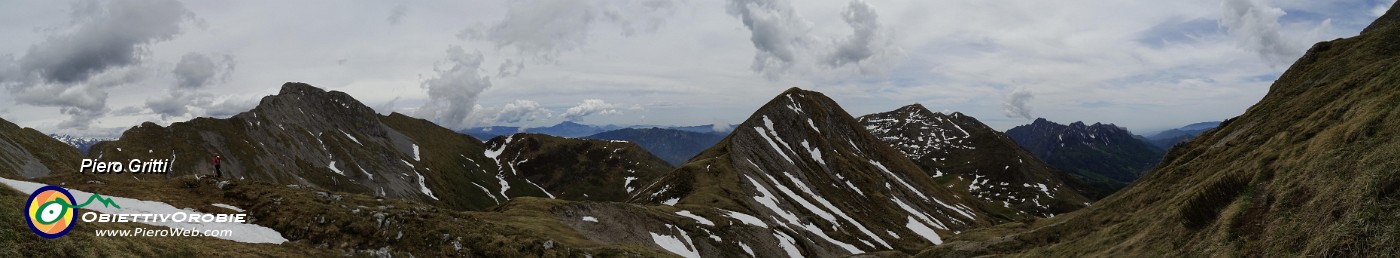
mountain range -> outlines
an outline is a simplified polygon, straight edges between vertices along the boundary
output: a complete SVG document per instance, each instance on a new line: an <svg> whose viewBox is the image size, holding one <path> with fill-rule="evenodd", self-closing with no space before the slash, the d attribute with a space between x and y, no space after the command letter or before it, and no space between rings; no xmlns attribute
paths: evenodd
<svg viewBox="0 0 1400 258"><path fill-rule="evenodd" d="M1006 135L1030 153L1056 169L1067 172L1088 185L1090 189L1088 196L1096 199L1104 197L1134 181L1154 166L1161 158L1163 154L1162 150L1140 139L1125 128L1110 124L1095 123L1089 126L1080 121L1065 125L1039 118L1027 125L1018 126L1006 131Z"/></svg>
<svg viewBox="0 0 1400 258"><path fill-rule="evenodd" d="M505 136L517 133L532 133L574 138L584 137L615 130L633 128L637 129L654 128L671 129L696 133L719 134L727 133L731 127L709 125L687 126L672 126L666 127L642 125L623 126L619 125L592 125L582 124L571 121L564 121L548 127L529 127L525 128L512 126L497 126L475 127L457 131L481 139L490 139L499 136ZM717 131L716 128L722 129Z"/></svg>
<svg viewBox="0 0 1400 258"><path fill-rule="evenodd" d="M1184 142L1210 129L1217 127L1222 122L1216 121L1204 122L1196 123L1181 127L1167 130L1145 137L1149 143L1163 150L1168 150L1178 143Z"/></svg>
<svg viewBox="0 0 1400 258"><path fill-rule="evenodd" d="M53 138L72 146L78 149L81 154L86 154L90 148L98 142L113 140L115 139L101 138L87 138L68 135L48 134L49 137Z"/></svg>
<svg viewBox="0 0 1400 258"><path fill-rule="evenodd" d="M584 137L590 139L615 140L632 142L652 153L674 166L681 165L707 148L719 142L726 135L712 132L697 132L684 130L652 127L654 128L628 128L604 132Z"/></svg>
<svg viewBox="0 0 1400 258"><path fill-rule="evenodd" d="M657 249L683 256L837 256L875 252L914 252L941 242L942 237L962 230L1029 219L1028 215L945 186L898 151L868 132L863 125L822 94L793 88L776 97L728 135L675 169L634 142L557 137L540 134L514 134L483 141L401 114L379 115L343 92L327 91L302 83L286 83L276 95L267 96L251 110L226 119L204 118L162 126L149 123L130 128L119 139L97 143L86 156L103 160L170 157L172 173L102 175L76 172L77 149L36 131L6 124L2 164L23 172L0 175L116 195L158 201L200 210L223 209L229 202L245 208L258 224L275 230L291 241L316 248L258 248L239 245L221 248L253 248L246 253L337 252L371 254L535 256L552 254L658 256ZM211 245L200 240L174 243L145 243L180 250ZM224 178L213 178L208 158L221 154ZM421 212L439 209L453 210L427 218ZM658 128L651 133L691 132ZM450 221L479 221L466 225ZM329 200L348 204L326 205Z"/></svg>

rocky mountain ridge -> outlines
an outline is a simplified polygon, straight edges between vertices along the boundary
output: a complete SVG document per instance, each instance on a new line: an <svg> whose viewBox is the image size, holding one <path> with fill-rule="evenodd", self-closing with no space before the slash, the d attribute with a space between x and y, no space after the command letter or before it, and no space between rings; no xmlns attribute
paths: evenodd
<svg viewBox="0 0 1400 258"><path fill-rule="evenodd" d="M949 114L932 112L917 103L891 111L860 116L860 120L870 132L900 151L931 175L939 184L1015 211L1019 214L1046 217L1082 208L1091 201L1080 193L1086 187L1069 175L1052 168L1024 150L1008 137L972 117L956 112ZM1007 218L1015 218L1010 215L1001 215Z"/></svg>

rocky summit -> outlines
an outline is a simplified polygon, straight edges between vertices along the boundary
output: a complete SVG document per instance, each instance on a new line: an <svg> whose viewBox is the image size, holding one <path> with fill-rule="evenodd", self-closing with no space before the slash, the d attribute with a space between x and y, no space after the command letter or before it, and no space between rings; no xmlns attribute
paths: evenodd
<svg viewBox="0 0 1400 258"><path fill-rule="evenodd" d="M909 159L873 135L832 100L820 93L793 88L782 93L760 108L719 143L642 189L630 201L637 203L661 204L704 211L704 218L719 225L748 225L741 227L748 246L763 246L762 250L754 249L758 257L793 255L827 257L884 250L909 250L942 242L942 237L957 231L992 224L996 220L985 213L985 207L973 197L950 190L938 184ZM733 231L732 227L716 226L705 231ZM732 246L737 244L726 242L716 244Z"/></svg>
<svg viewBox="0 0 1400 258"><path fill-rule="evenodd" d="M527 179L511 174L498 179L496 162L485 156L485 147L480 141L423 120L396 113L383 116L343 92L327 91L302 83L286 83L277 95L264 97L255 108L226 119L200 118L163 127L149 122L129 129L119 139L94 145L88 156L103 160L143 159L160 157L172 159L172 171L167 177L191 174L213 176L212 156L222 155L221 167L225 177L272 182L280 184L316 186L331 190L422 201L460 209L484 209L516 196L549 196L539 189L518 187L507 189L509 185L528 185Z"/></svg>
<svg viewBox="0 0 1400 258"><path fill-rule="evenodd" d="M859 120L870 132L901 152L934 178L937 183L978 198L985 202L1008 209L1011 214L991 213L1007 219L1014 219L1022 215L1048 217L1087 206L1090 200L1080 193L1085 186L1069 175L1051 167L1021 148L1008 137L972 117L956 112L949 114L933 112L918 104L912 104L892 111L861 116Z"/></svg>

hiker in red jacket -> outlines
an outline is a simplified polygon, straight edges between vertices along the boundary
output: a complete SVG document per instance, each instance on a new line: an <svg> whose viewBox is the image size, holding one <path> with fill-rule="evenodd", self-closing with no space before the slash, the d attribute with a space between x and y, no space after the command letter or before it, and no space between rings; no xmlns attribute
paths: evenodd
<svg viewBox="0 0 1400 258"><path fill-rule="evenodd" d="M212 164L215 169L217 178L221 178L222 174L220 168L220 161L221 157L220 155L216 155L212 160Z"/></svg>

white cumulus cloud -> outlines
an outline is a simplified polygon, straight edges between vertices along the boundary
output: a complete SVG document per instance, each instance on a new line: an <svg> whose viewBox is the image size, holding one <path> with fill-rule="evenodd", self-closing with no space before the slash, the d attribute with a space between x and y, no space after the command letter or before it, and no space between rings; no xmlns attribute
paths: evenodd
<svg viewBox="0 0 1400 258"><path fill-rule="evenodd" d="M485 117L482 122L491 124L500 123L512 123L531 122L552 117L554 112L542 107L538 102L530 100L515 100L514 102L508 103L499 108L488 108L480 112L493 113Z"/></svg>
<svg viewBox="0 0 1400 258"><path fill-rule="evenodd" d="M1222 16L1219 22L1243 47L1256 51L1259 56L1272 65L1280 65L1285 66L1291 63L1306 50L1309 45L1315 41L1314 37L1298 36L1287 36L1278 20L1287 13L1283 9L1268 6L1259 0L1227 0L1222 2ZM1328 27L1331 19L1323 21L1320 27Z"/></svg>
<svg viewBox="0 0 1400 258"><path fill-rule="evenodd" d="M597 114L600 115L612 115L620 113L617 106L606 102L600 99L587 99L578 105L567 109L563 116L567 121L576 121L580 120L584 117Z"/></svg>
<svg viewBox="0 0 1400 258"><path fill-rule="evenodd" d="M0 62L15 63L1 66L7 68L0 72L0 84L5 85L18 103L39 106L58 107L62 114L71 115L70 120L59 124L60 129L86 129L91 121L104 116L108 112L107 102L108 90L114 87L144 80L149 76L149 68L142 65L150 54L149 45L170 40L182 32L182 24L197 19L181 2L170 0L132 0L134 1L82 2L75 6L70 26L53 31L40 43L32 45L25 54L17 60L6 58Z"/></svg>

